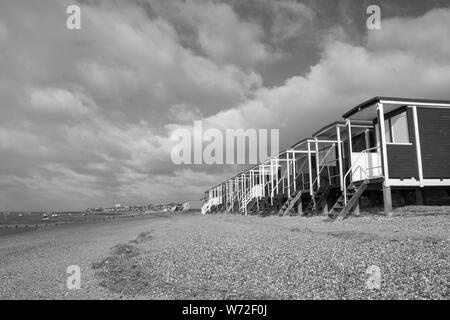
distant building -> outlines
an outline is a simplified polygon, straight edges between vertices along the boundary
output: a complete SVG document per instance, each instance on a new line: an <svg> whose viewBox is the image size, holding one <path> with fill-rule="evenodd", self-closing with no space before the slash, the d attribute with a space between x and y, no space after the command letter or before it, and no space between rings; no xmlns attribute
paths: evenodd
<svg viewBox="0 0 450 320"><path fill-rule="evenodd" d="M182 208L183 211L196 210L200 210L203 204L203 201L199 200L190 200L183 203Z"/></svg>
<svg viewBox="0 0 450 320"><path fill-rule="evenodd" d="M116 204L115 207L117 209L121 208L121 204Z"/></svg>

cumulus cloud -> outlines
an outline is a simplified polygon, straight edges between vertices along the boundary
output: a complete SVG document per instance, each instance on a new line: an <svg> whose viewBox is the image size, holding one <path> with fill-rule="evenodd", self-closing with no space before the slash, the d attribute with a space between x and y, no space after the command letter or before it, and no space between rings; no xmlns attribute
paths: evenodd
<svg viewBox="0 0 450 320"><path fill-rule="evenodd" d="M315 13L311 8L300 2L290 0L286 1L281 1L269 2L271 9L274 13L273 24L271 30L273 37L273 41L278 42L282 42L293 39L297 39L311 32L317 18Z"/></svg>
<svg viewBox="0 0 450 320"><path fill-rule="evenodd" d="M95 107L95 103L91 99L79 94L75 95L68 91L63 89L54 88L40 89L34 88L29 91L30 102L29 106L38 112L51 113L61 113L75 116L80 115L86 115L90 113L91 109Z"/></svg>
<svg viewBox="0 0 450 320"><path fill-rule="evenodd" d="M295 76L287 79L283 85L271 88L259 88L254 94L255 98L244 102L235 108L218 113L207 120L217 125L227 127L242 126L258 128L262 127L281 128L284 146L287 147L303 137L307 137L318 128L336 119L340 119L342 114L353 106L376 95L391 96L448 99L448 86L450 82L450 56L448 52L450 38L446 36L446 30L450 30L450 9L437 9L417 18L401 18L387 19L383 21L383 30L369 32L366 43L359 46L342 41L342 37L325 37L324 49L319 63L310 67L310 72L303 76Z"/></svg>
<svg viewBox="0 0 450 320"><path fill-rule="evenodd" d="M201 49L201 51L214 61L221 64L231 64L240 66L244 68L251 68L256 64L265 63L269 63L280 58L280 53L263 41L264 39L264 32L261 25L248 21L242 20L229 4L199 0L189 0L185 1L157 1L152 3L154 8L181 30L183 29L192 30L195 35L194 44Z"/></svg>

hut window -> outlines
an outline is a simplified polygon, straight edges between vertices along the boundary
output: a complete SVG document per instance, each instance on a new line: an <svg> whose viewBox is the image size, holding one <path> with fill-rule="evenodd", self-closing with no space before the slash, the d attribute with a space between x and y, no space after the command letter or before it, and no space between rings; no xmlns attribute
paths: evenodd
<svg viewBox="0 0 450 320"><path fill-rule="evenodd" d="M392 143L392 131L390 123L390 119L385 119L385 128L386 136L386 140L388 143Z"/></svg>
<svg viewBox="0 0 450 320"><path fill-rule="evenodd" d="M385 120L386 122L386 139L388 143L410 143L409 134L407 115L406 111Z"/></svg>

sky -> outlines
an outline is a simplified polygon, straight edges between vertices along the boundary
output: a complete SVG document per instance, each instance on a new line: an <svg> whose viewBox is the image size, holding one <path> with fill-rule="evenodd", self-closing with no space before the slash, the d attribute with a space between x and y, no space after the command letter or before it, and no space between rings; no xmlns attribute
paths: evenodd
<svg viewBox="0 0 450 320"><path fill-rule="evenodd" d="M205 128L230 129L279 129L281 150L310 135L319 128L341 118L342 113L356 105L375 96L391 96L450 100L450 6L448 1L282 0L237 0L215 1L191 0L91 0L75 1L47 0L41 1L5 0L0 2L0 210L81 210L89 207L176 202L201 198L205 190L243 170L240 165L175 165L170 158L175 142L169 138L175 129L192 127L195 120L202 120ZM366 8L374 3L381 8L382 30L368 30ZM67 6L77 4L81 9L81 30L70 30L66 28Z"/></svg>

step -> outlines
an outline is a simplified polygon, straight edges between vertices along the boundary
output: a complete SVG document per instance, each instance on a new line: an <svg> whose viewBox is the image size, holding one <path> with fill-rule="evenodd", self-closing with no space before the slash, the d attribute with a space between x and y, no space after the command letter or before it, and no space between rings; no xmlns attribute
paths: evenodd
<svg viewBox="0 0 450 320"><path fill-rule="evenodd" d="M351 198L352 197L356 194L354 193L347 193L347 195L346 196Z"/></svg>

